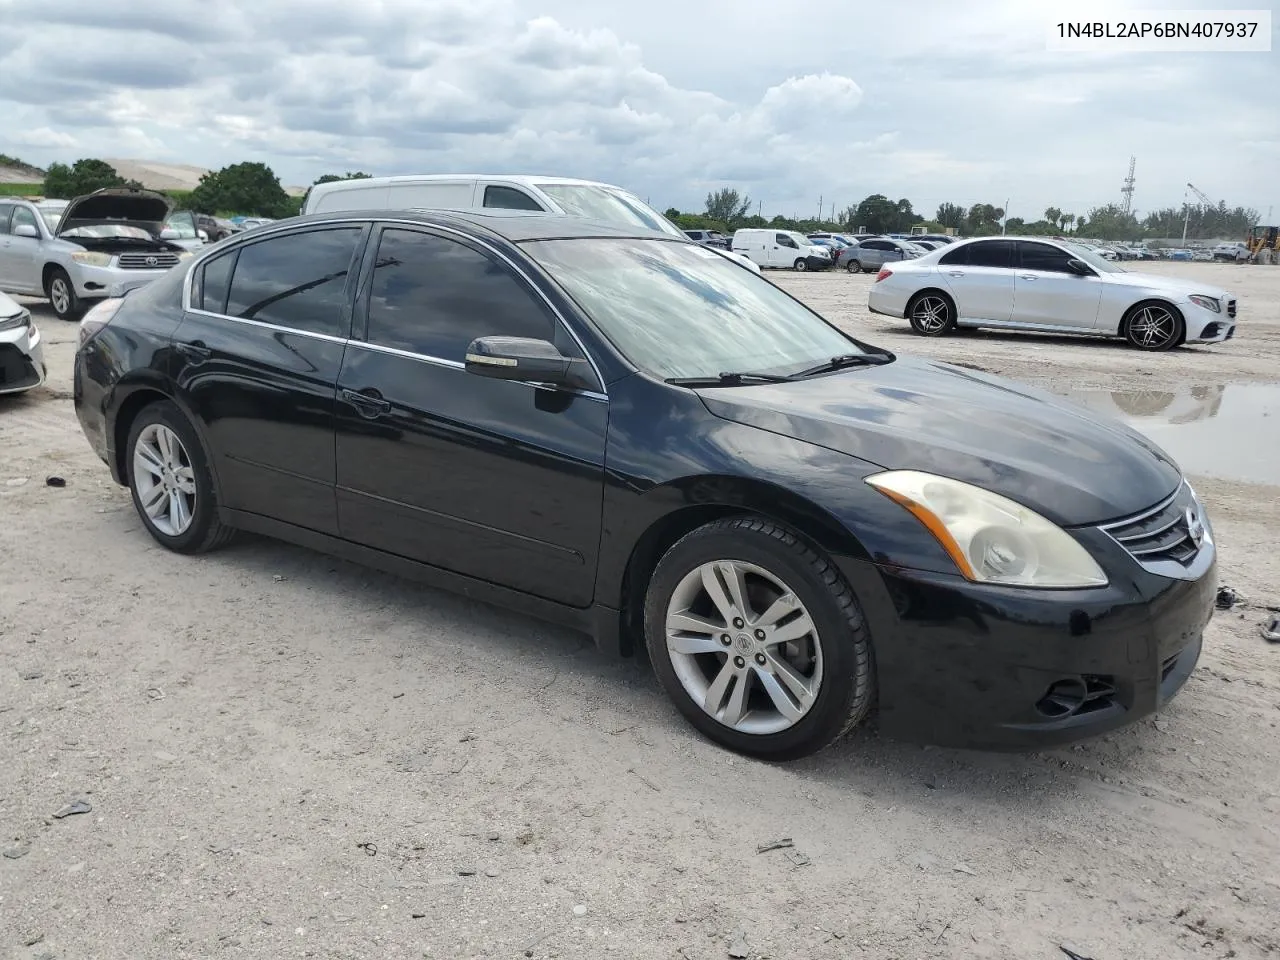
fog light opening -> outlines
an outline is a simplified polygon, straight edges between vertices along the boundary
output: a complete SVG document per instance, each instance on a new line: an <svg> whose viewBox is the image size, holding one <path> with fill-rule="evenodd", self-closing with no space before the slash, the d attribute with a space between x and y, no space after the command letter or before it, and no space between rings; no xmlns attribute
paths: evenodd
<svg viewBox="0 0 1280 960"><path fill-rule="evenodd" d="M1036 709L1043 715L1052 719L1061 719L1075 715L1088 699L1088 689L1083 677L1063 678L1053 683L1036 705Z"/></svg>

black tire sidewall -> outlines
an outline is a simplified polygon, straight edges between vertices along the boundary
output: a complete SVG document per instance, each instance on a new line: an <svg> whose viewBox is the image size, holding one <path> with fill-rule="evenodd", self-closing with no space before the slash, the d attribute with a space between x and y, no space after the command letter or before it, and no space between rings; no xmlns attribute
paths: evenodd
<svg viewBox="0 0 1280 960"><path fill-rule="evenodd" d="M76 321L83 312L83 303L76 292L74 285L66 271L61 268L56 268L50 272L49 289L45 291L49 296L50 304L56 316L65 321ZM68 292L68 307L66 312L59 312L53 299L52 294L53 285L58 280L63 280Z"/></svg>
<svg viewBox="0 0 1280 960"><path fill-rule="evenodd" d="M918 335L929 337L937 337L945 335L952 331L956 326L957 309L950 298L939 292L927 290L913 295L909 301L906 309L907 317L912 330ZM948 323L937 331L923 329L918 325L913 311L919 300L927 296L937 296L947 305L948 313Z"/></svg>
<svg viewBox="0 0 1280 960"><path fill-rule="evenodd" d="M126 472L131 496L136 510L145 527L152 537L167 548L180 553L198 552L209 537L210 530L217 517L217 505L209 463L202 444L186 417L172 401L158 401L139 412L130 427L125 454ZM190 459L196 486L196 499L193 520L188 529L178 536L169 536L158 530L147 515L139 499L134 474L134 451L137 440L142 431L151 424L161 424L174 431L181 441Z"/></svg>
<svg viewBox="0 0 1280 960"><path fill-rule="evenodd" d="M863 270L861 263L857 260L851 260L846 264L846 269L851 273L861 273Z"/></svg>
<svg viewBox="0 0 1280 960"><path fill-rule="evenodd" d="M847 722L856 690L857 644L870 642L855 635L829 589L798 555L769 535L750 530L702 529L684 538L670 549L657 566L645 596L644 632L650 659L663 687L683 715L708 738L735 751L768 760L785 760L803 756L822 748L839 734ZM823 655L823 681L815 704L797 724L777 734L753 735L740 733L716 721L691 699L676 674L666 647L665 626L667 606L672 592L684 576L702 563L730 559L762 566L790 586L807 609L816 626ZM874 677L864 695L869 699L873 696Z"/></svg>
<svg viewBox="0 0 1280 960"><path fill-rule="evenodd" d="M807 271L807 264L805 260L799 257L793 264L793 269L797 272L803 272Z"/></svg>
<svg viewBox="0 0 1280 960"><path fill-rule="evenodd" d="M1165 352L1173 349L1179 345L1185 337L1185 319L1177 308L1171 304L1156 300L1139 302L1133 306L1125 316L1124 325L1124 336L1129 345L1144 352ZM1131 335L1131 325L1134 318L1141 310L1150 306L1157 306L1169 311L1175 318L1177 324L1174 336L1165 344L1158 346L1147 346L1137 343Z"/></svg>

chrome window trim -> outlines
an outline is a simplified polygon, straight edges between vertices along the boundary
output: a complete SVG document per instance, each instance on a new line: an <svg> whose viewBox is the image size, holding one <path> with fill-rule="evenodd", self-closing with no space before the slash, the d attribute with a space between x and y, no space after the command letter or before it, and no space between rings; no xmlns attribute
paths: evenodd
<svg viewBox="0 0 1280 960"><path fill-rule="evenodd" d="M604 378L594 359L576 332L544 292L520 266L485 240L453 228L435 223L389 217L350 217L305 224L291 224L286 221L266 228L257 228L248 236L229 246L215 245L217 249L198 256L191 262L183 282L182 305L184 312L248 323L275 330L367 347L437 364L454 365L456 361L382 347L360 340L340 338L191 308L191 298L194 275L214 255L229 254L232 250L287 232L325 226L394 224L444 232L479 245L504 263L528 284L546 305L555 320L566 330L590 365L603 390L599 391L574 390L569 392L593 399L607 398Z"/></svg>
<svg viewBox="0 0 1280 960"><path fill-rule="evenodd" d="M349 338L307 331L248 318L239 317L191 308L183 311L194 315L235 322L261 328L308 338L343 344L347 343Z"/></svg>

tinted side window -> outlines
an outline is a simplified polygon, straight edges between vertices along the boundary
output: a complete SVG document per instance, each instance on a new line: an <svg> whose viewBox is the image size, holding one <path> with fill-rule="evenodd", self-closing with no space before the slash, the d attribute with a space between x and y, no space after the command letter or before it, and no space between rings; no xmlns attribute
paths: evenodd
<svg viewBox="0 0 1280 960"><path fill-rule="evenodd" d="M863 241L862 246L868 249L874 250L885 251L893 249L892 245L886 241L873 240Z"/></svg>
<svg viewBox="0 0 1280 960"><path fill-rule="evenodd" d="M968 265L1001 268L1007 268L1011 267L1012 241L992 240L990 241L981 241L968 245Z"/></svg>
<svg viewBox="0 0 1280 960"><path fill-rule="evenodd" d="M226 313L230 315L275 324L297 330L334 336L345 336L344 319L347 283L362 228L355 227L290 234L241 247L230 288Z"/></svg>
<svg viewBox="0 0 1280 960"><path fill-rule="evenodd" d="M964 245L952 249L945 253L938 261L940 265L966 265L968 262L968 257L969 245Z"/></svg>
<svg viewBox="0 0 1280 960"><path fill-rule="evenodd" d="M501 263L461 243L430 234L389 228L382 233L373 272L368 315L368 339L371 343L401 349L428 356L462 362L468 345L477 337L497 335L555 340L555 320L545 305Z"/></svg>
<svg viewBox="0 0 1280 960"><path fill-rule="evenodd" d="M522 191L510 187L490 185L485 188L483 206L487 208L494 208L539 211L544 209L537 201Z"/></svg>
<svg viewBox="0 0 1280 960"><path fill-rule="evenodd" d="M1021 258L1021 265L1024 269L1071 273L1066 262L1071 259L1071 254L1046 244L1025 241L1018 244Z"/></svg>
<svg viewBox="0 0 1280 960"><path fill-rule="evenodd" d="M232 251L206 263L202 269L201 298L197 308L213 313L225 314L232 270L235 264L236 252Z"/></svg>

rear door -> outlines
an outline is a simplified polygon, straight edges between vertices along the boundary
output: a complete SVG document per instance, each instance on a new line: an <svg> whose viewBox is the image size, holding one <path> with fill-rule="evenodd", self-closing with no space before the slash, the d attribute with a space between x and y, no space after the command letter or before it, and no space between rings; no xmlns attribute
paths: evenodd
<svg viewBox="0 0 1280 960"><path fill-rule="evenodd" d="M1040 325L1062 326L1082 330L1093 330L1097 328L1103 285L1096 275L1083 276L1074 272L1066 265L1073 255L1053 245L1034 241L1015 241L1015 248L1018 264L1015 276L1015 288L1012 318L1016 322Z"/></svg>
<svg viewBox="0 0 1280 960"><path fill-rule="evenodd" d="M293 231L242 244L201 264L193 277L191 306L173 337L178 384L187 405L198 417L210 447L224 505L332 535L338 532L334 479L334 414L336 383L349 333L354 277L369 225L326 226Z"/></svg>
<svg viewBox="0 0 1280 960"><path fill-rule="evenodd" d="M357 303L356 332L340 374L337 425L337 489L342 536L375 548L580 608L591 603L601 520L608 404L603 392L566 391L475 376L464 371L466 347L478 336L503 335L552 340L567 357L585 355L534 284L501 255L464 237L424 227L386 224L367 255Z"/></svg>
<svg viewBox="0 0 1280 960"><path fill-rule="evenodd" d="M1006 321L1011 320L1014 296L1013 241L1001 239L973 241L951 249L940 258L938 268L943 280L956 303L959 317L963 319Z"/></svg>

